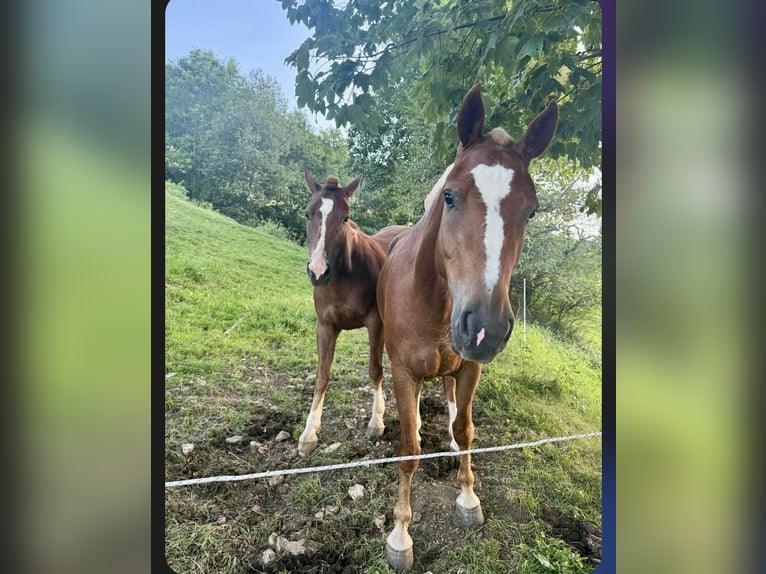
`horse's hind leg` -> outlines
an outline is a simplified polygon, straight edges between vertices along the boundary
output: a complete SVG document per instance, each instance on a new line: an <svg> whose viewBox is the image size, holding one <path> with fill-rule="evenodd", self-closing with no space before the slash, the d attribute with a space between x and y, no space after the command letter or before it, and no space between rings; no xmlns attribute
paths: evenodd
<svg viewBox="0 0 766 574"><path fill-rule="evenodd" d="M469 450L473 439L472 404L474 394L481 370L481 365L477 363L467 362L458 374L456 382L456 416L452 426L455 440L461 450ZM457 480L461 490L456 501L456 518L459 524L466 526L478 526L484 523L484 518L480 502L473 489L474 477L471 468L471 454L460 455L460 465Z"/></svg>
<svg viewBox="0 0 766 574"><path fill-rule="evenodd" d="M451 439L451 448L455 451L460 450L454 436L453 427L457 412L455 390L456 382L454 377L450 376L442 376L442 382L445 395L447 399L449 416L448 428Z"/></svg>
<svg viewBox="0 0 766 574"><path fill-rule="evenodd" d="M384 343L383 334L383 325L378 316L372 320L367 325L369 341L369 375L373 388L373 399L372 412L368 427L366 434L368 438L372 439L381 436L384 431L384 426L383 417L385 410L385 399L382 390L382 382L383 374L382 359Z"/></svg>
<svg viewBox="0 0 766 574"><path fill-rule="evenodd" d="M317 446L318 442L317 434L321 427L321 420L325 393L329 382L330 372L339 330L334 326L319 322L317 322L317 331L318 364L312 406L308 416L305 429L300 438L298 446L299 451L308 454Z"/></svg>

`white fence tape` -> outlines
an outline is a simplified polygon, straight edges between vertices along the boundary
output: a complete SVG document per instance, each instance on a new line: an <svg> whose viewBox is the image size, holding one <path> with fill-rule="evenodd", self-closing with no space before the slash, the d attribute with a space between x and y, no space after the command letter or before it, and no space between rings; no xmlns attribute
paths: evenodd
<svg viewBox="0 0 766 574"><path fill-rule="evenodd" d="M561 437L547 438L529 442L459 451L449 451L397 457L392 457L377 459L372 459L322 466L276 470L240 475L229 475L201 478L195 478L165 482L166 488L217 482L230 482L268 478L285 475L321 472L411 460L420 460L434 458L459 456L465 454L476 454L494 452L538 446L548 443L562 442L591 437L601 436L601 431Z"/></svg>

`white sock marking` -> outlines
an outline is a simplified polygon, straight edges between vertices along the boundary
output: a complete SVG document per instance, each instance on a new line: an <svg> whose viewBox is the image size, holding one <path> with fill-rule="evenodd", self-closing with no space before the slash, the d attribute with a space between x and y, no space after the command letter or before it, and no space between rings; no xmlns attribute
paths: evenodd
<svg viewBox="0 0 766 574"><path fill-rule="evenodd" d="M324 396L319 401L314 403L307 418L305 429L299 440L299 443L307 443L319 441L317 434L321 428L321 423L323 407L323 402Z"/></svg>
<svg viewBox="0 0 766 574"><path fill-rule="evenodd" d="M385 411L385 401L381 386L381 387L373 390L373 396L374 394L371 418L368 427L377 429L384 427L383 419L383 415Z"/></svg>
<svg viewBox="0 0 766 574"><path fill-rule="evenodd" d="M471 170L477 187L486 207L486 218L484 240L486 256L485 283L488 291L492 291L499 277L501 253L504 239L504 223L499 211L501 202L511 191L510 184L514 174L513 170L500 165L489 166L485 164L480 164Z"/></svg>
<svg viewBox="0 0 766 574"><path fill-rule="evenodd" d="M449 418L448 428L451 439L451 443L450 445L454 452L460 450L459 446L455 440L452 426L456 418L457 409L456 408L456 403L448 400L448 404Z"/></svg>
<svg viewBox="0 0 766 574"><path fill-rule="evenodd" d="M472 509L480 505L480 501L473 491L473 488L462 485L461 488L461 492L458 496L456 501L459 506L465 509Z"/></svg>
<svg viewBox="0 0 766 574"><path fill-rule="evenodd" d="M310 259L309 268L316 278L320 278L327 268L324 251L326 230L327 217L334 207L334 200L327 198L321 198L322 203L320 210L322 217L319 239Z"/></svg>
<svg viewBox="0 0 766 574"><path fill-rule="evenodd" d="M404 552L413 547L413 542L405 527L400 521L395 519L395 524L394 528L387 538L387 545L398 552Z"/></svg>
<svg viewBox="0 0 766 574"><path fill-rule="evenodd" d="M418 394L417 399L416 425L416 437L419 444L422 440L421 437L420 430L422 426L422 421L420 411L420 400L422 391Z"/></svg>

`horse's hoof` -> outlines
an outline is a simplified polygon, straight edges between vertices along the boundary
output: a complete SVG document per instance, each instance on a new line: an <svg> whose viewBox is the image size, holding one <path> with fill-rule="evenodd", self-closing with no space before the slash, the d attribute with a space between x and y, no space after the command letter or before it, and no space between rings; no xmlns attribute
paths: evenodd
<svg viewBox="0 0 766 574"><path fill-rule="evenodd" d="M374 439L379 437L383 435L384 429L386 427L376 427L368 426L367 428L366 435L368 439Z"/></svg>
<svg viewBox="0 0 766 574"><path fill-rule="evenodd" d="M298 446L298 450L299 454L306 455L310 454L318 445L318 441L312 441L310 442L299 442Z"/></svg>
<svg viewBox="0 0 766 574"><path fill-rule="evenodd" d="M412 546L404 550L394 550L388 543L386 546L386 556L389 564L398 574L406 570L411 570L414 563L414 556Z"/></svg>
<svg viewBox="0 0 766 574"><path fill-rule="evenodd" d="M484 522L484 518L481 505L477 505L476 507L468 509L456 504L455 509L455 516L458 524L465 527L476 527L481 526Z"/></svg>

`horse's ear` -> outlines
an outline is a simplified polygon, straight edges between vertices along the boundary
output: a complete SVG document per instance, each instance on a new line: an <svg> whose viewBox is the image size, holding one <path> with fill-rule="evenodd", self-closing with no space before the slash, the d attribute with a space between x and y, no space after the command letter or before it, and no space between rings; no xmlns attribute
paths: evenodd
<svg viewBox="0 0 766 574"><path fill-rule="evenodd" d="M481 96L481 88L480 84L475 84L463 99L457 121L457 128L459 139L463 147L467 147L476 141L482 134L482 130L485 117L485 112Z"/></svg>
<svg viewBox="0 0 766 574"><path fill-rule="evenodd" d="M524 135L515 145L525 159L528 161L540 155L547 147L551 141L556 130L559 116L557 105L555 100L551 100L543 112L542 112L534 118Z"/></svg>
<svg viewBox="0 0 766 574"><path fill-rule="evenodd" d="M348 198L352 196L358 189L361 182L362 177L363 176L359 175L343 188L344 197Z"/></svg>
<svg viewBox="0 0 766 574"><path fill-rule="evenodd" d="M315 180L312 173L306 168L304 168L305 183L309 191L313 194L321 190L321 186Z"/></svg>

